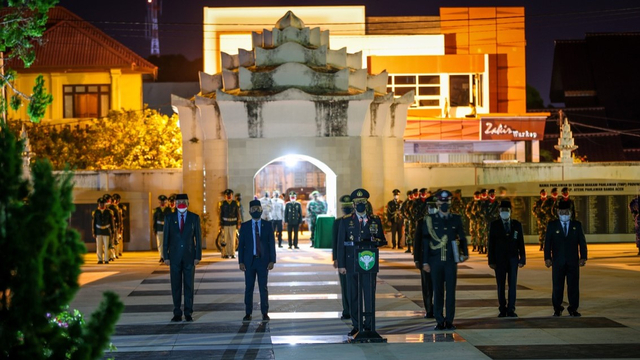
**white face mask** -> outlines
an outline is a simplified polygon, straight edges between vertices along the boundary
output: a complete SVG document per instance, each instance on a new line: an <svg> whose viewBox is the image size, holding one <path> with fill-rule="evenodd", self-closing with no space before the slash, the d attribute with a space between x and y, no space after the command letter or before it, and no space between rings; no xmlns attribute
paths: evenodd
<svg viewBox="0 0 640 360"><path fill-rule="evenodd" d="M571 215L559 215L559 219L563 222L565 222L570 221Z"/></svg>
<svg viewBox="0 0 640 360"><path fill-rule="evenodd" d="M187 208L183 208L183 209L178 208L178 212L183 213L187 211Z"/></svg>
<svg viewBox="0 0 640 360"><path fill-rule="evenodd" d="M429 207L428 209L428 213L431 214L436 214L438 211L439 210L435 207Z"/></svg>
<svg viewBox="0 0 640 360"><path fill-rule="evenodd" d="M510 217L510 212L508 211L501 211L500 213L500 217L504 220L508 220Z"/></svg>

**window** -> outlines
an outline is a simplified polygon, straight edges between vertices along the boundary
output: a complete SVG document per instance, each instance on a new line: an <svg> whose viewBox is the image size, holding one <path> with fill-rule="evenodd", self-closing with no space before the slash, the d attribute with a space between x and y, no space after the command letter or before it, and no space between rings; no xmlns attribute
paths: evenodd
<svg viewBox="0 0 640 360"><path fill-rule="evenodd" d="M440 108L440 75L397 74L394 75L389 75L387 91L394 92L396 97L399 97L413 90L415 93L415 103L410 107L417 108Z"/></svg>
<svg viewBox="0 0 640 360"><path fill-rule="evenodd" d="M63 85L64 99L64 118L96 118L106 116L110 107L110 85Z"/></svg>
<svg viewBox="0 0 640 360"><path fill-rule="evenodd" d="M454 107L459 106L469 106L470 104L471 80L470 75L450 75L450 106Z"/></svg>

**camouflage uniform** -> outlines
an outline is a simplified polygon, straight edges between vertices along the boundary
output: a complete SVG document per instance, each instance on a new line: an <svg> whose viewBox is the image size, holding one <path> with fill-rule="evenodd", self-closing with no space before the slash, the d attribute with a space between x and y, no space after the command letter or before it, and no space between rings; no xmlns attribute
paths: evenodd
<svg viewBox="0 0 640 360"><path fill-rule="evenodd" d="M412 198L412 193L410 190L407 194L407 199L401 204L400 211L404 220L405 224L405 243L409 250L413 243L414 229L413 225L412 212L413 199Z"/></svg>
<svg viewBox="0 0 640 360"><path fill-rule="evenodd" d="M308 202L307 207L307 217L311 235L310 236L311 246L313 247L315 239L315 231L316 223L318 215L324 214L326 213L326 209L323 202L317 199L317 195L312 200ZM310 195L314 196L314 193L317 194L316 190Z"/></svg>
<svg viewBox="0 0 640 360"><path fill-rule="evenodd" d="M552 196L547 198L543 203L542 206L542 210L545 215L545 220L548 224L550 222L558 219L557 214L555 210L555 205L557 198L553 196L553 192L552 191Z"/></svg>
<svg viewBox="0 0 640 360"><path fill-rule="evenodd" d="M456 190L452 199L451 204L450 211L452 214L456 214L461 216L465 232L468 228L468 219L465 215L466 211L466 206L462 198L461 194L461 190Z"/></svg>
<svg viewBox="0 0 640 360"><path fill-rule="evenodd" d="M537 200L532 208L532 214L536 217L537 223L537 228L539 236L540 251L544 250L544 245L546 230L547 225L546 216L543 210L543 206L544 202L547 198L546 197L546 193L544 193L543 197Z"/></svg>
<svg viewBox="0 0 640 360"><path fill-rule="evenodd" d="M477 227L478 223L474 213L474 208L476 204L479 200L479 196L480 192L476 191L472 200L466 204L465 209L465 216L468 220L469 225L468 229L470 234L471 242L473 246L473 250L471 251L476 251L478 244L478 231Z"/></svg>

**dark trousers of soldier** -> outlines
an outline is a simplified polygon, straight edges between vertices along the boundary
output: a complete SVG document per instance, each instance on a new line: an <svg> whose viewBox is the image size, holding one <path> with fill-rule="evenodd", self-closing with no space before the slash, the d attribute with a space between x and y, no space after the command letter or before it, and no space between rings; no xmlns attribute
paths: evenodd
<svg viewBox="0 0 640 360"><path fill-rule="evenodd" d="M538 220L537 223L538 232L539 236L539 240L540 250L543 250L546 234L547 222L543 220Z"/></svg>
<svg viewBox="0 0 640 360"><path fill-rule="evenodd" d="M555 311L561 311L565 308L562 305L563 300L565 279L567 284L567 295L569 304L568 311L577 311L579 304L579 280L580 274L579 265L566 265L559 266L554 264L552 267L552 303Z"/></svg>
<svg viewBox="0 0 640 360"><path fill-rule="evenodd" d="M289 249L293 246L297 248L298 246L298 235L299 225L297 225L287 224L288 239Z"/></svg>
<svg viewBox="0 0 640 360"><path fill-rule="evenodd" d="M172 297L174 308L173 310L174 316L182 316L183 312L180 310L182 295L182 290L184 294L184 314L191 316L193 311L194 293L194 288L195 266L193 261L190 262L182 260L178 262L171 261L170 266L170 277Z"/></svg>
<svg viewBox="0 0 640 360"><path fill-rule="evenodd" d="M424 306L426 312L428 316L432 316L434 312L433 305L433 285L432 281L431 274L424 271L420 269L421 279L421 287Z"/></svg>
<svg viewBox="0 0 640 360"><path fill-rule="evenodd" d="M282 235L283 229L283 221L281 220L272 220L272 225L274 232L275 230L277 241L278 239L278 246L281 247L283 239Z"/></svg>
<svg viewBox="0 0 640 360"><path fill-rule="evenodd" d="M499 306L499 310L501 313L508 312L515 312L516 293L518 268L518 257L513 257L509 259L509 264L497 264L495 271ZM508 280L508 303L505 297L505 285Z"/></svg>
<svg viewBox="0 0 640 360"><path fill-rule="evenodd" d="M392 222L391 226L392 242L392 247L395 248L397 244L398 247L398 248L402 248L402 233L403 225L401 221L394 221L396 222ZM396 236L397 238L397 242L396 244Z"/></svg>
<svg viewBox="0 0 640 360"><path fill-rule="evenodd" d="M452 261L441 261L438 255L429 259L429 263L431 268L431 274L434 293L434 316L439 325L445 322L453 323L455 315L455 294L457 278L457 264ZM446 317L444 316L445 296L445 288L446 290Z"/></svg>
<svg viewBox="0 0 640 360"><path fill-rule="evenodd" d="M350 306L349 303L350 301L347 280L347 275L339 274L339 281L341 290L342 302L343 309L342 314L343 317L348 318L351 316Z"/></svg>
<svg viewBox="0 0 640 360"><path fill-rule="evenodd" d="M347 280L350 301L349 301L352 325L356 328L358 327L358 308L364 305L363 312L373 312L373 307L372 296L375 296L376 288L376 274L362 274L361 276L363 283L362 287L364 304L358 304L358 273L346 274ZM363 328L366 330L370 330L372 321L371 316L364 316ZM369 292L369 284L372 283L373 288Z"/></svg>

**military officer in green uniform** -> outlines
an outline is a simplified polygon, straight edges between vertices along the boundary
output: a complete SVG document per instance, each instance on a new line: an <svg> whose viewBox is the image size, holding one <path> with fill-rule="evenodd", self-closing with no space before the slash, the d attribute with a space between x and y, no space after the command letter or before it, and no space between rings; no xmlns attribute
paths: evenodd
<svg viewBox="0 0 640 360"><path fill-rule="evenodd" d="M551 196L547 197L547 198L542 205L542 210L544 213L547 224L552 221L558 219L557 213L555 210L555 204L558 198L558 192L556 187L551 190Z"/></svg>
<svg viewBox="0 0 640 360"><path fill-rule="evenodd" d="M543 209L543 205L547 198L547 194L545 189L540 190L540 198L534 204L532 208L532 214L536 217L538 234L539 234L539 243L540 247L539 250L542 251L544 250L544 246L546 230L547 222L546 215Z"/></svg>
<svg viewBox="0 0 640 360"><path fill-rule="evenodd" d="M476 251L478 244L478 231L477 226L478 226L476 217L474 212L474 208L476 204L480 199L480 192L476 191L473 195L473 199L466 204L465 209L465 213L467 220L468 218L469 228L468 226L472 247L473 245L472 251Z"/></svg>
<svg viewBox="0 0 640 360"><path fill-rule="evenodd" d="M285 204L285 211L284 220L286 224L288 235L288 241L289 249L292 249L292 245L295 249L299 249L298 244L298 233L299 227L302 221L302 215L301 204L296 200L297 196L296 191L291 191L289 194L290 201Z"/></svg>
<svg viewBox="0 0 640 360"><path fill-rule="evenodd" d="M313 191L311 194L312 200L308 202L307 207L307 217L310 230L310 235L311 247L315 246L314 245L315 237L315 231L316 223L318 215L324 214L326 213L326 209L323 202L319 200L319 195L320 195L318 191Z"/></svg>
<svg viewBox="0 0 640 360"><path fill-rule="evenodd" d="M411 218L411 209L413 202L413 194L412 190L407 190L407 197L400 207L401 216L403 217L404 221L405 239L405 243L409 249L412 243L413 235L413 230Z"/></svg>
<svg viewBox="0 0 640 360"><path fill-rule="evenodd" d="M354 209L350 195L343 195L339 199L343 216L337 217L333 226L333 239L332 256L334 268L338 268L337 254L338 252L337 248L338 244L338 231L343 218L353 213ZM339 280L341 291L343 311L342 310L341 320L350 319L351 317L349 302L349 296L347 284L347 275L339 273Z"/></svg>
<svg viewBox="0 0 640 360"><path fill-rule="evenodd" d="M488 231L487 214L489 206L489 201L487 191L487 189L482 189L480 192L480 200L476 202L473 213L477 221L478 246L477 248L479 254L483 254L487 239Z"/></svg>
<svg viewBox="0 0 640 360"><path fill-rule="evenodd" d="M450 203L452 195L449 191L443 190L436 195L437 204L439 211L435 214L427 216L420 224L415 233L421 233L423 238L427 239L423 260L423 270L431 273L434 292L434 316L437 322L434 330L455 330L454 322L455 312L455 293L457 278L457 264L466 260L469 256L465 234L460 216L450 213ZM445 291L446 293L446 317L444 313L445 302Z"/></svg>
<svg viewBox="0 0 640 360"><path fill-rule="evenodd" d="M364 312L372 312L373 300L371 296L375 296L375 282L376 274L365 273L361 275L363 283L363 296L364 304L358 304L358 276L356 272L356 255L354 244L360 242L373 242L378 247L387 245L380 217L366 214L366 204L370 194L364 189L356 189L351 195L355 209L355 213L344 216L340 223L337 238L337 263L340 274L346 275L349 292L351 317L353 328L348 336L355 336L358 331L358 310L364 306ZM365 331L371 330L371 318L366 316L363 325ZM374 289L365 288L372 282Z"/></svg>
<svg viewBox="0 0 640 360"><path fill-rule="evenodd" d="M398 249L403 249L402 245L402 241L403 219L400 209L402 205L402 200L399 199L400 190L395 189L392 191L393 195L393 199L388 202L386 211L387 221L390 225L392 237L392 249L396 249L396 237L397 239L397 245Z"/></svg>
<svg viewBox="0 0 640 360"><path fill-rule="evenodd" d="M153 218L153 227L154 233L156 237L157 246L160 256L159 263L164 263L163 252L163 232L165 217L171 214L171 209L167 206L167 198L164 194L157 197L159 201L159 206L154 209Z"/></svg>

